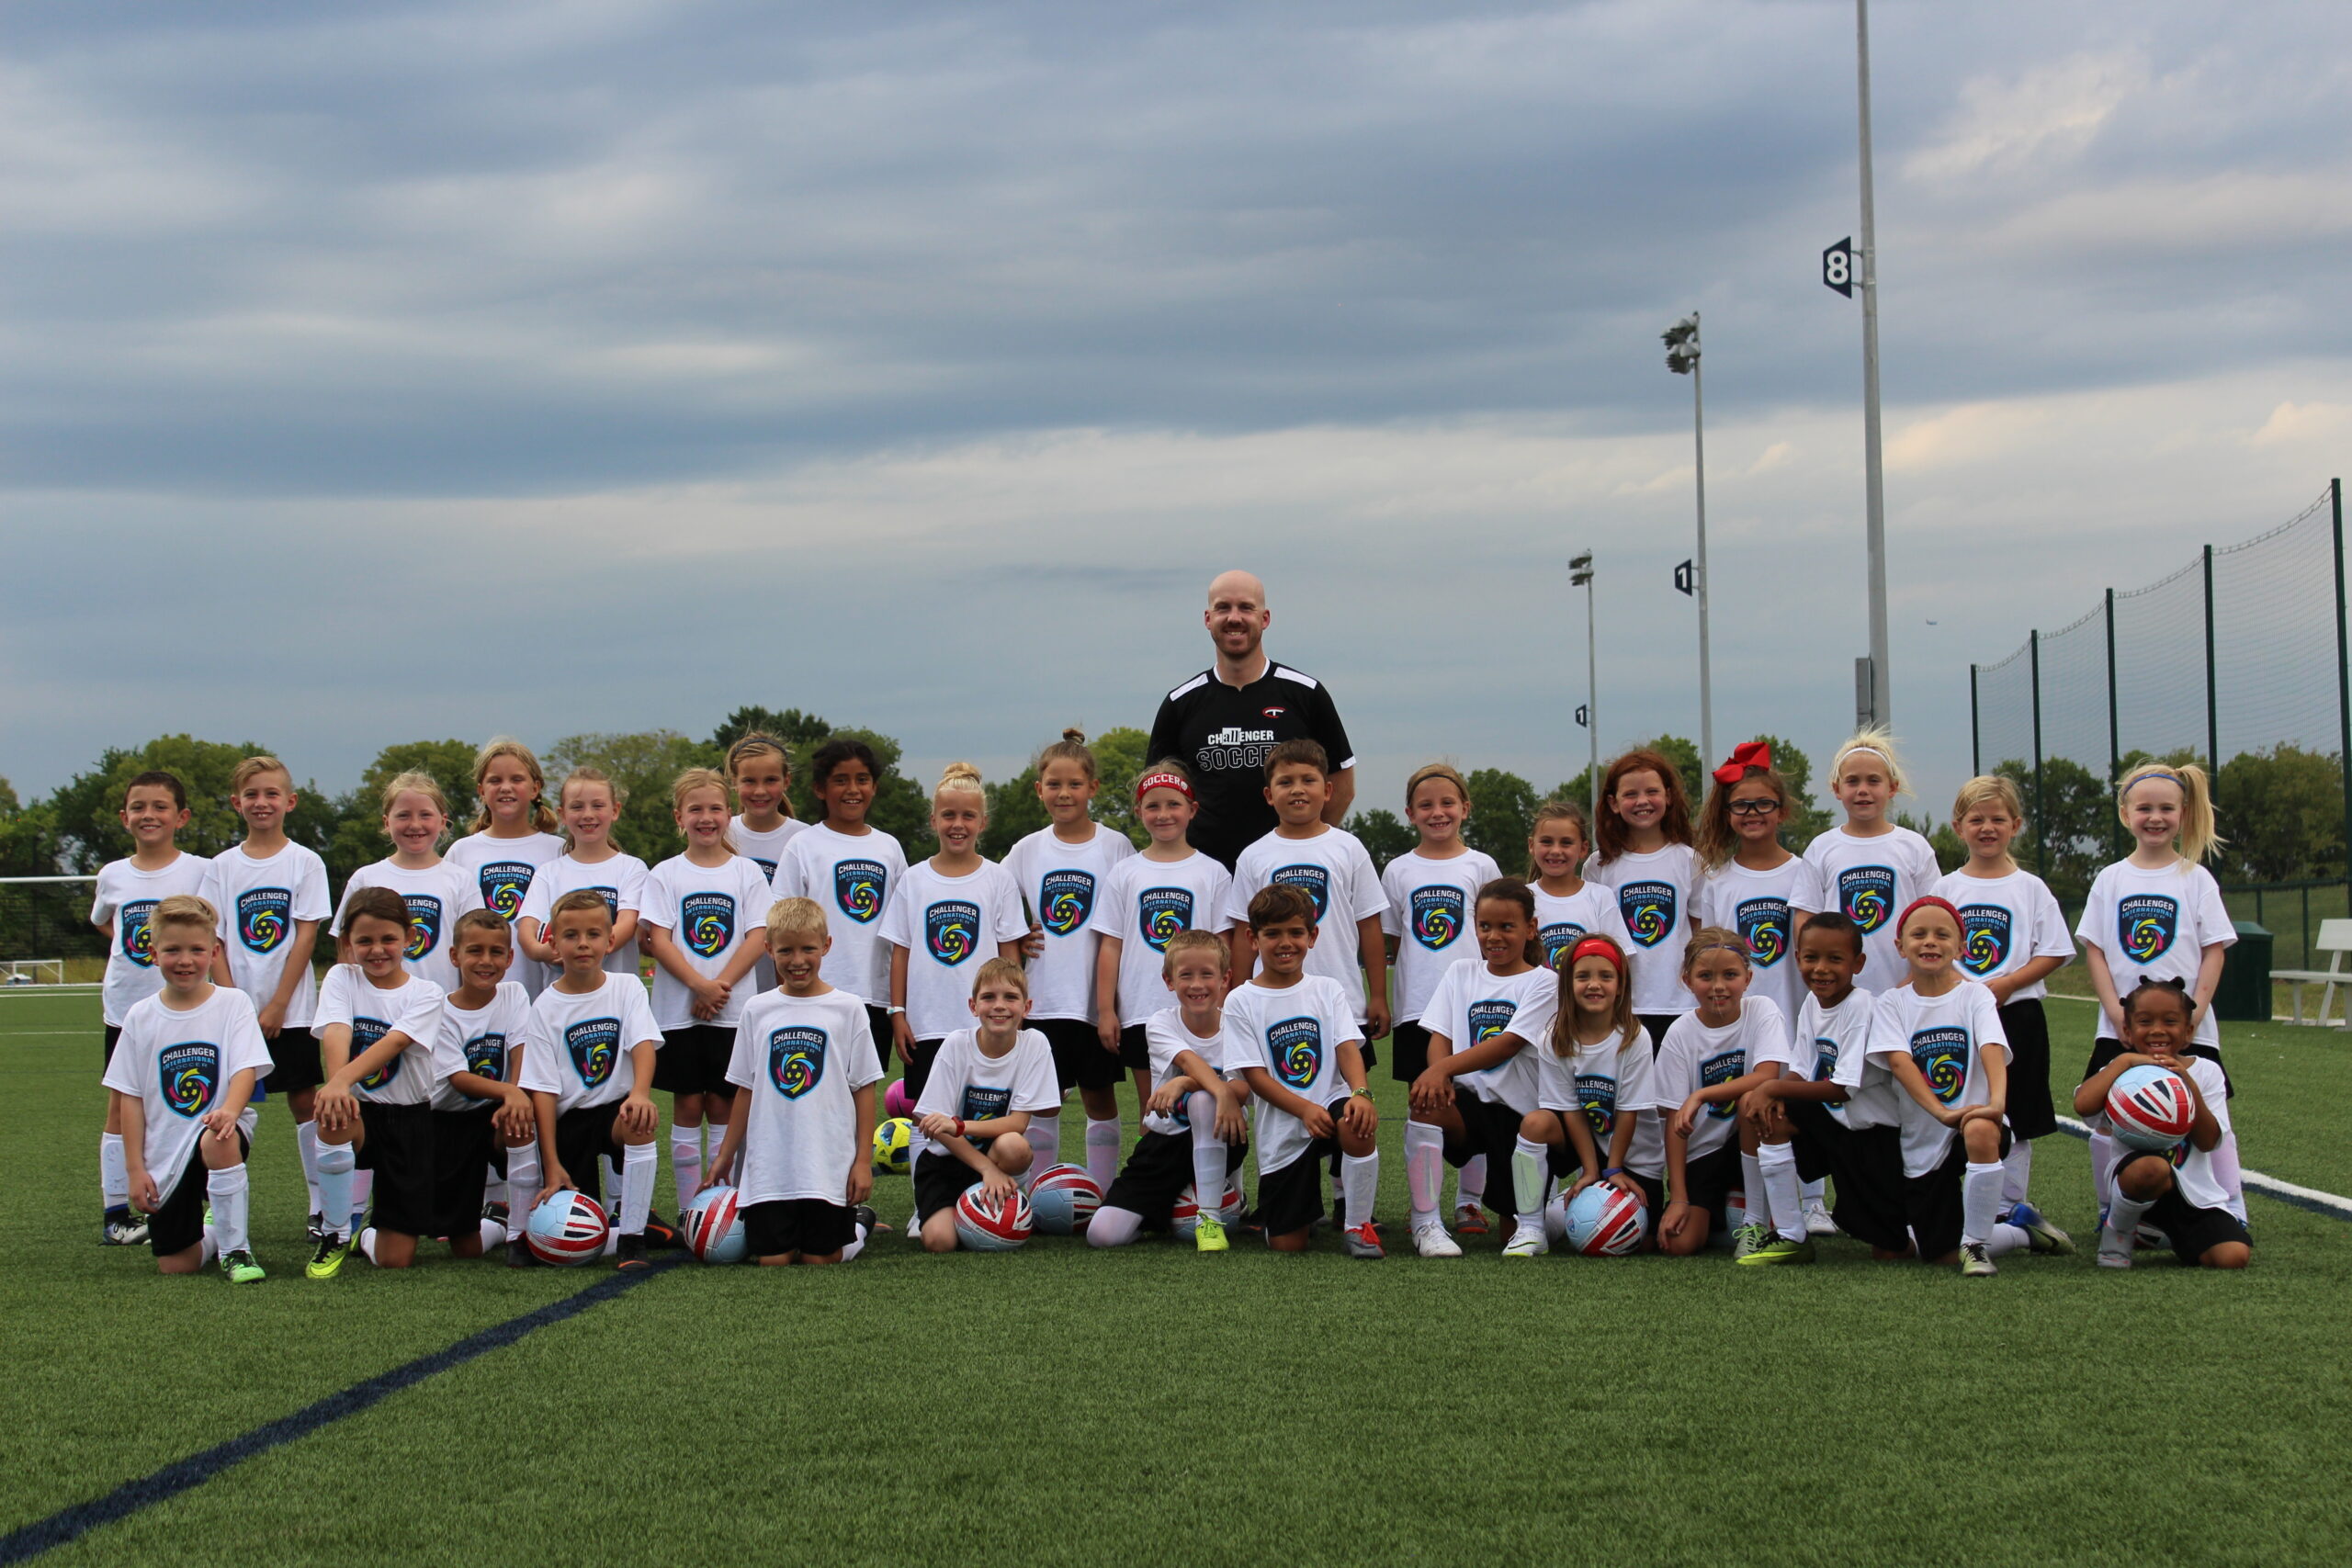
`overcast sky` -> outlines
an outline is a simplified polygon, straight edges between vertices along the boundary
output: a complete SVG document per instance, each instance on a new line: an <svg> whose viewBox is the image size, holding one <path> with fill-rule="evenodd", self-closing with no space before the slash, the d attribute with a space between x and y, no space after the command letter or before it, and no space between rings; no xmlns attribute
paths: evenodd
<svg viewBox="0 0 2352 1568"><path fill-rule="evenodd" d="M1004 774L1064 725L1148 724L1161 691L1208 662L1200 591L1227 565L1261 571L1277 614L1268 648L1335 688L1376 805L1432 754L1554 782L1583 766L1584 612L1564 558L1599 555L1602 749L1698 725L1695 613L1668 580L1691 546L1690 384L1663 368L1657 333L1687 310L1704 311L1717 748L1762 728L1825 752L1852 723L1852 657L1865 650L1859 309L1819 284L1817 252L1857 226L1852 11L1849 4L813 6L590 0L496 6L77 6L16 12L0 62L0 768L27 795L164 729L263 741L335 790L390 740L668 727L701 735L739 703L796 705L899 735L925 779L950 756ZM1895 720L1939 814L1970 761L1966 665L2297 511L2342 467L2351 430L2352 13L2324 6L2151 5L1879 5L1872 10Z"/></svg>

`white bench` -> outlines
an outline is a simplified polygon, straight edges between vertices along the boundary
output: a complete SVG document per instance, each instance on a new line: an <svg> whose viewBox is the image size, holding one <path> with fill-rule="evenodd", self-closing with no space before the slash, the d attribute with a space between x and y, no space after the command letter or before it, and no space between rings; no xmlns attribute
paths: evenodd
<svg viewBox="0 0 2352 1568"><path fill-rule="evenodd" d="M2324 987L2316 1013L2311 1021L2324 1025L2331 1024L2331 1011L2339 987L2352 991L2352 969L2346 969L2346 959L2352 952L2352 919L2324 919L2312 951L2329 954L2329 967L2324 970L2272 970L2272 981L2290 986L2292 1023L2303 1024L2302 1001L2303 987L2317 984Z"/></svg>

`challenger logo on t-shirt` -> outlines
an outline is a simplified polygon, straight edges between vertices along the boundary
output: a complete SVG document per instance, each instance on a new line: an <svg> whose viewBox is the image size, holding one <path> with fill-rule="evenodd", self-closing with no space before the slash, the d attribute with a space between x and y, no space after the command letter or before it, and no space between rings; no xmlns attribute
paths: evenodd
<svg viewBox="0 0 2352 1568"><path fill-rule="evenodd" d="M811 1026L787 1026L774 1030L769 1036L769 1077L775 1089L788 1100L798 1099L814 1089L821 1080L829 1037L823 1029Z"/></svg>
<svg viewBox="0 0 2352 1568"><path fill-rule="evenodd" d="M1791 917L1788 902L1779 898L1760 897L1743 900L1736 904L1735 917L1739 933L1747 942L1751 961L1757 969L1770 969L1782 960L1788 949Z"/></svg>
<svg viewBox="0 0 2352 1568"><path fill-rule="evenodd" d="M1834 1077L1839 1055L1839 1048L1837 1042L1826 1037L1816 1037L1814 1042L1815 1048L1815 1055L1812 1081L1818 1082L1829 1081Z"/></svg>
<svg viewBox="0 0 2352 1568"><path fill-rule="evenodd" d="M704 960L714 959L732 947L736 926L736 902L731 895L708 891L686 894L680 901L680 926L689 950Z"/></svg>
<svg viewBox="0 0 2352 1568"><path fill-rule="evenodd" d="M962 1119L970 1122L1003 1116L1009 1113L1011 1092L1010 1086L967 1085L962 1099Z"/></svg>
<svg viewBox="0 0 2352 1568"><path fill-rule="evenodd" d="M1191 928L1194 897L1189 889L1179 887L1156 887L1144 890L1138 897L1138 931L1143 941L1152 951L1164 953L1172 936Z"/></svg>
<svg viewBox="0 0 2352 1568"><path fill-rule="evenodd" d="M1678 922L1678 893L1674 884L1655 880L1630 882L1617 890L1621 914L1634 942L1643 949L1655 948L1671 935Z"/></svg>
<svg viewBox="0 0 2352 1568"><path fill-rule="evenodd" d="M1412 936L1422 948L1438 952L1453 944L1464 926L1464 897L1459 887L1446 885L1417 888L1411 893L1408 906Z"/></svg>
<svg viewBox="0 0 2352 1568"><path fill-rule="evenodd" d="M1466 1009L1472 1044L1481 1043L1507 1031L1515 1014L1516 1005L1511 999L1489 998L1471 1003Z"/></svg>
<svg viewBox="0 0 2352 1568"><path fill-rule="evenodd" d="M1966 1029L1955 1026L1940 1026L1914 1032L1909 1043L1909 1055L1939 1102L1948 1106L1956 1103L1967 1087L1970 1066L1971 1036Z"/></svg>
<svg viewBox="0 0 2352 1568"><path fill-rule="evenodd" d="M1700 1079L1702 1088L1714 1088L1730 1083L1742 1077L1747 1072L1744 1047L1721 1052L1705 1059L1701 1064ZM1708 1118L1717 1121L1730 1120L1736 1112L1736 1101L1711 1104L1707 1108Z"/></svg>
<svg viewBox="0 0 2352 1568"><path fill-rule="evenodd" d="M1585 1114L1596 1138L1606 1138L1613 1133L1617 1084L1613 1077L1604 1075L1580 1075L1575 1077L1575 1092L1578 1105Z"/></svg>
<svg viewBox="0 0 2352 1568"><path fill-rule="evenodd" d="M506 1053L505 1036L500 1032L491 1032L466 1041L461 1048L466 1072L494 1081L503 1082Z"/></svg>
<svg viewBox="0 0 2352 1568"><path fill-rule="evenodd" d="M1544 950L1546 967L1556 969L1575 943L1589 934L1584 928L1574 923L1565 921L1540 928L1537 937Z"/></svg>
<svg viewBox="0 0 2352 1568"><path fill-rule="evenodd" d="M478 870L478 883L483 905L511 924L519 913L532 880L535 868L528 863L514 861L487 863Z"/></svg>
<svg viewBox="0 0 2352 1568"><path fill-rule="evenodd" d="M1304 863L1283 866L1273 871L1269 877L1269 885L1298 886L1307 891L1314 901L1316 922L1319 929L1329 904L1329 871L1322 864Z"/></svg>
<svg viewBox="0 0 2352 1568"><path fill-rule="evenodd" d="M258 887L240 892L235 904L236 928L241 944L255 955L266 955L279 949L289 932L291 896L289 888Z"/></svg>
<svg viewBox="0 0 2352 1568"><path fill-rule="evenodd" d="M2011 942L2012 915L2006 908L1986 904L1967 904L1959 908L1963 937L1961 964L1968 976L1980 980L1997 972L2008 955Z"/></svg>
<svg viewBox="0 0 2352 1568"><path fill-rule="evenodd" d="M365 1017L354 1019L351 1027L350 1056L354 1060L390 1032L390 1025L384 1021ZM395 1055L374 1071L359 1079L356 1087L372 1093L390 1086L399 1076L403 1053Z"/></svg>
<svg viewBox="0 0 2352 1568"><path fill-rule="evenodd" d="M2123 897L2118 903L2118 936L2125 954L2135 964L2150 964L2168 952L2177 932L2178 903L2167 896L2144 894Z"/></svg>
<svg viewBox="0 0 2352 1568"><path fill-rule="evenodd" d="M887 871L881 863L873 860L857 859L839 861L832 869L836 905L848 917L860 924L870 924L882 914L887 890Z"/></svg>
<svg viewBox="0 0 2352 1568"><path fill-rule="evenodd" d="M1068 937L1083 929L1090 915L1096 887L1094 875L1082 870L1066 869L1047 872L1041 879L1039 892L1040 923L1047 934L1057 937Z"/></svg>
<svg viewBox="0 0 2352 1568"><path fill-rule="evenodd" d="M1266 1027L1265 1035L1269 1056L1277 1077L1284 1086L1295 1091L1304 1089L1316 1081L1321 1070L1324 1050L1318 1021L1311 1015L1278 1021Z"/></svg>
<svg viewBox="0 0 2352 1568"><path fill-rule="evenodd" d="M938 963L951 967L963 964L978 950L980 928L980 912L976 904L964 900L944 900L930 905L925 911L925 933L928 951Z"/></svg>
<svg viewBox="0 0 2352 1568"><path fill-rule="evenodd" d="M158 1057L158 1079L164 1099L170 1111L187 1120L204 1114L211 1106L220 1088L220 1046L209 1042L185 1042L166 1047Z"/></svg>
<svg viewBox="0 0 2352 1568"><path fill-rule="evenodd" d="M1894 915L1895 874L1891 868L1881 866L1857 866L1840 872L1837 877L1840 908L1866 936L1874 933Z"/></svg>
<svg viewBox="0 0 2352 1568"><path fill-rule="evenodd" d="M402 894L410 922L411 937L403 956L410 962L422 960L436 951L442 931L444 912L442 900L432 894Z"/></svg>
<svg viewBox="0 0 2352 1568"><path fill-rule="evenodd" d="M151 899L129 902L121 906L116 919L119 948L123 957L139 967L146 968L153 965L152 918L159 901Z"/></svg>
<svg viewBox="0 0 2352 1568"><path fill-rule="evenodd" d="M619 1020L610 1017L579 1021L566 1027L564 1038L568 1055L582 1086L591 1090L601 1089L611 1077L617 1060L620 1039Z"/></svg>

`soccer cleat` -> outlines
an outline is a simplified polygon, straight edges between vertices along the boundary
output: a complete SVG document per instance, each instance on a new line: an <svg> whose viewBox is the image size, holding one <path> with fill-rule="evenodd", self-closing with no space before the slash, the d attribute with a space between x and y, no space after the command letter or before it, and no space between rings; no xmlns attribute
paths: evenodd
<svg viewBox="0 0 2352 1568"><path fill-rule="evenodd" d="M1366 1222L1341 1231L1341 1239L1347 1254L1351 1258L1376 1260L1385 1256L1375 1231L1370 1223Z"/></svg>
<svg viewBox="0 0 2352 1568"><path fill-rule="evenodd" d="M485 1202L481 1218L498 1224L503 1227L513 1229L509 1218L510 1212L508 1203L492 1201Z"/></svg>
<svg viewBox="0 0 2352 1568"><path fill-rule="evenodd" d="M352 1236L330 1234L321 1238L312 1258L305 1267L306 1277L314 1280L325 1280L334 1278L353 1248L354 1241Z"/></svg>
<svg viewBox="0 0 2352 1568"><path fill-rule="evenodd" d="M657 1215L650 1214L642 1236L644 1247L652 1249L673 1249L683 1247L684 1244L679 1231L670 1225Z"/></svg>
<svg viewBox="0 0 2352 1568"><path fill-rule="evenodd" d="M505 1245L507 1266L512 1269L526 1269L538 1266L538 1260L530 1249L527 1241L518 1235L510 1238Z"/></svg>
<svg viewBox="0 0 2352 1568"><path fill-rule="evenodd" d="M1991 1277L1997 1274L1997 1269L1989 1256L1984 1243L1964 1243L1960 1247L1961 1270L1963 1277Z"/></svg>
<svg viewBox="0 0 2352 1568"><path fill-rule="evenodd" d="M249 1249L238 1249L222 1255L220 1260L223 1272L232 1283L241 1284L259 1281L266 1278L266 1272Z"/></svg>
<svg viewBox="0 0 2352 1568"><path fill-rule="evenodd" d="M329 1234L322 1213L312 1213L306 1219L305 1240L314 1244Z"/></svg>
<svg viewBox="0 0 2352 1568"><path fill-rule="evenodd" d="M1779 1264L1813 1264L1816 1259L1815 1250L1810 1238L1793 1241L1773 1233L1763 1244L1746 1255L1736 1258L1736 1262L1743 1266L1766 1266Z"/></svg>
<svg viewBox="0 0 2352 1568"><path fill-rule="evenodd" d="M1743 1261L1771 1240L1772 1233L1763 1224L1751 1223L1736 1227L1733 1232L1734 1261Z"/></svg>
<svg viewBox="0 0 2352 1568"><path fill-rule="evenodd" d="M889 1228L880 1223L876 1213L870 1206L862 1203L850 1206L855 1234L863 1237L870 1237L875 1232Z"/></svg>
<svg viewBox="0 0 2352 1568"><path fill-rule="evenodd" d="M1206 1215L1201 1215L1196 1220L1194 1235L1196 1250L1204 1253L1227 1251L1230 1248L1225 1227L1219 1221Z"/></svg>
<svg viewBox="0 0 2352 1568"><path fill-rule="evenodd" d="M102 1230L102 1246L138 1246L149 1240L149 1224L145 1218L126 1208L107 1213Z"/></svg>
<svg viewBox="0 0 2352 1568"><path fill-rule="evenodd" d="M1463 1203L1457 1206L1454 1232L1458 1235L1482 1235L1489 1233L1489 1225L1481 1204Z"/></svg>
<svg viewBox="0 0 2352 1568"><path fill-rule="evenodd" d="M1412 1238L1419 1255L1424 1258L1458 1258L1463 1256L1462 1248L1447 1232L1442 1222L1433 1215L1427 1220L1417 1223L1412 1226Z"/></svg>
<svg viewBox="0 0 2352 1568"><path fill-rule="evenodd" d="M2028 1233L2030 1252L2037 1255L2073 1256L2077 1248L2069 1235L2051 1223L2030 1203L2021 1201L2012 1207L2008 1222Z"/></svg>
<svg viewBox="0 0 2352 1568"><path fill-rule="evenodd" d="M626 1234L619 1236L616 1260L616 1269L627 1271L638 1271L651 1268L650 1260L646 1256L649 1244L648 1235L641 1234Z"/></svg>
<svg viewBox="0 0 2352 1568"><path fill-rule="evenodd" d="M2133 1238L2109 1226L2102 1224L2096 1260L2101 1268L2129 1269L2133 1265Z"/></svg>
<svg viewBox="0 0 2352 1568"><path fill-rule="evenodd" d="M1503 1247L1503 1256L1507 1258L1531 1258L1544 1255L1549 1251L1549 1239L1542 1224L1529 1225L1521 1223Z"/></svg>
<svg viewBox="0 0 2352 1568"><path fill-rule="evenodd" d="M1803 1217L1808 1235L1815 1237L1825 1237L1838 1234L1838 1228L1826 1205L1819 1199L1808 1199L1803 1203Z"/></svg>

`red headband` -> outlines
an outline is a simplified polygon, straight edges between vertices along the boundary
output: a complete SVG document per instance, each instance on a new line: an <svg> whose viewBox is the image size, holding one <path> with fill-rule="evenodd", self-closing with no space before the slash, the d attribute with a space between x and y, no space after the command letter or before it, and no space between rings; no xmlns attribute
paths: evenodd
<svg viewBox="0 0 2352 1568"><path fill-rule="evenodd" d="M1896 922L1896 935L1899 936L1912 915L1923 908L1932 907L1942 910L1951 916L1956 928L1964 931L1965 927L1958 909L1947 899L1931 894L1917 898L1904 908Z"/></svg>
<svg viewBox="0 0 2352 1568"><path fill-rule="evenodd" d="M1162 771L1147 774L1138 779L1135 790L1135 797L1138 803L1148 790L1157 787L1164 787L1175 790L1189 800L1196 800L1193 788L1183 776L1170 772Z"/></svg>
<svg viewBox="0 0 2352 1568"><path fill-rule="evenodd" d="M1579 940L1570 951L1566 968L1572 971L1577 962L1589 955L1607 956L1622 977L1626 969L1626 959L1614 942L1604 937L1588 936Z"/></svg>
<svg viewBox="0 0 2352 1568"><path fill-rule="evenodd" d="M1727 786L1738 784L1749 767L1770 770L1772 765L1769 744L1758 740L1742 743L1736 746L1728 761L1713 771L1713 778L1719 783Z"/></svg>

